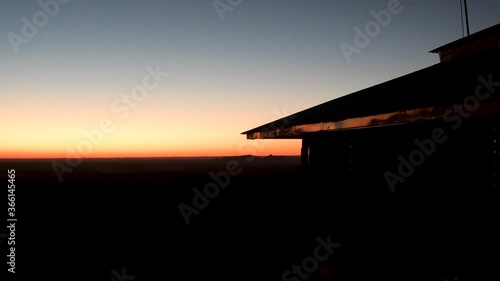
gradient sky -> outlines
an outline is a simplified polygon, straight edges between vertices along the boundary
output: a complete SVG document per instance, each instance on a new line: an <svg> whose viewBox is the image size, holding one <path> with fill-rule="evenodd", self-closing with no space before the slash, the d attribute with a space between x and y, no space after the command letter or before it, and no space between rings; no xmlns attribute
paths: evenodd
<svg viewBox="0 0 500 281"><path fill-rule="evenodd" d="M214 7L213 1L152 1L93 1L73 0L59 6L59 10L43 25L42 7L35 1L1 0L0 5L0 158L25 157L64 157L72 150L86 151L84 130L97 130L101 121L107 119L115 129L110 133L103 133L103 140L90 145L91 153L85 152L85 157L138 156L199 156L255 154L300 155L300 140L247 141L241 132L304 109L437 63L438 56L427 51L462 37L460 14L460 0L443 0L401 1L403 12L392 16L390 23L358 54L353 55L349 64L338 46L343 42L354 45L355 26L363 28L373 18L369 11L387 9L388 0L338 1L314 0L244 0L230 11L225 12L222 22ZM170 73L157 87L147 92L147 97L125 116L111 108L113 102L143 83L148 67ZM496 0L469 1L470 29L473 33L500 22L500 1ZM41 27L14 51L9 34L23 35L23 16L33 23L33 15L38 15Z"/></svg>

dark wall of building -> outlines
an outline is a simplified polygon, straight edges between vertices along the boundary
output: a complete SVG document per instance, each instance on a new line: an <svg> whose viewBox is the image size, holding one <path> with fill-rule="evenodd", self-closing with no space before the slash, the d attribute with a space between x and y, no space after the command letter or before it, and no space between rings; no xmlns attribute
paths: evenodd
<svg viewBox="0 0 500 281"><path fill-rule="evenodd" d="M344 244L340 255L333 265L340 272L357 280L368 278L384 278L388 280L451 280L456 276L474 279L480 276L500 276L492 270L500 260L495 253L499 251L498 216L498 177L500 173L500 125L499 117L489 118L464 120L460 127L456 123L432 122L312 135L304 139L304 146L308 148L307 169L310 179L309 191L316 195L319 213L326 214L324 228Z"/></svg>

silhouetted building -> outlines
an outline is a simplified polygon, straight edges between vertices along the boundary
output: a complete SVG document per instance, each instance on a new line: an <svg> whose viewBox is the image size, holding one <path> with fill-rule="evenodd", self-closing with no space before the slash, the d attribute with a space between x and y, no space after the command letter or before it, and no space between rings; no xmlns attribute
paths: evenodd
<svg viewBox="0 0 500 281"><path fill-rule="evenodd" d="M438 53L441 62L463 57L479 54L483 52L492 50L500 48L500 24L498 24L466 37L455 41L430 51L432 53Z"/></svg>
<svg viewBox="0 0 500 281"><path fill-rule="evenodd" d="M327 102L244 132L248 139L302 139L302 165L311 177L311 189L320 184L325 191L323 195L342 207L331 206L332 218L343 209L348 209L342 217L347 223L332 223L333 230L350 237L353 249L350 255L362 265L355 267L370 276L390 276L389 272L382 270L383 265L393 263L394 270L399 270L403 279L420 277L424 280L453 280L453 272L459 275L458 280L492 275L499 262L499 258L487 258L499 249L498 218L498 188L500 176L500 24L430 51L439 54L441 62L426 68ZM429 279L430 272L440 272L442 279ZM328 204L328 199L318 198L323 203ZM384 242L385 247L372 245Z"/></svg>

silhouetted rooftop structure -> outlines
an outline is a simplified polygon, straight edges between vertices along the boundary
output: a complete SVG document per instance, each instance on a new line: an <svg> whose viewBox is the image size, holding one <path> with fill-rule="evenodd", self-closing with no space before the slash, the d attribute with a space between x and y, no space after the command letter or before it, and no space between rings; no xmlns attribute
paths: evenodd
<svg viewBox="0 0 500 281"><path fill-rule="evenodd" d="M438 53L441 61L447 61L453 59L471 55L476 54L490 50L500 48L500 24L498 24L488 28L475 33L471 35L447 44L430 51L428 52L434 53Z"/></svg>
<svg viewBox="0 0 500 281"><path fill-rule="evenodd" d="M300 139L304 134L325 131L332 131L402 124L424 120L439 119L447 108L461 102L469 95L473 94L478 83L477 77L479 74L498 73L500 57L500 24L430 51L437 52L448 58L442 62L426 68L327 102L244 132L248 139ZM481 110L475 111L474 114L483 114L492 108L500 108L496 97L492 97L481 106ZM465 49L470 50L468 57L464 55ZM453 52L462 53L458 55Z"/></svg>
<svg viewBox="0 0 500 281"><path fill-rule="evenodd" d="M338 280L402 280L411 277L415 280L444 280L446 276L461 276L457 279L499 279L498 266L500 258L491 254L499 251L498 226L498 206L500 174L500 29L498 25L430 51L440 53L441 62L429 67L324 103L244 132L248 139L302 139L301 162L307 183L296 188L310 200L313 207L321 210L314 214L331 218L322 225L340 239L345 254L333 263L334 271L345 270L351 274L350 278ZM462 241L473 241L465 246Z"/></svg>

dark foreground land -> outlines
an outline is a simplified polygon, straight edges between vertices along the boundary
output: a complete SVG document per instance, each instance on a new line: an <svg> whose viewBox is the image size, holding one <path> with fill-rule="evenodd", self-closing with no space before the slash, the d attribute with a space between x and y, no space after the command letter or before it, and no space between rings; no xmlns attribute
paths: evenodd
<svg viewBox="0 0 500 281"><path fill-rule="evenodd" d="M51 166L54 160L0 160L0 178L7 190L7 169L16 169L16 274L17 280L63 280L360 280L455 280L473 280L474 273L498 272L498 221L490 209L486 210L484 204L455 197L452 201L438 193L425 194L392 193L390 189L374 192L369 186L357 191L339 190L328 181L328 174L319 180L310 175L301 173L299 157L242 157L212 158L86 159L72 171L63 175L63 181L59 182ZM190 217L188 226L179 209L180 204L193 207L194 187L203 192L203 187L210 183L225 187L207 200L209 204ZM6 265L7 240L1 237L1 262ZM301 266L300 273L287 272L294 265ZM233 176L228 171L227 163L232 163ZM207 203L198 198L197 203L202 205ZM214 172L219 181L209 175ZM317 248L326 242L330 246Z"/></svg>

